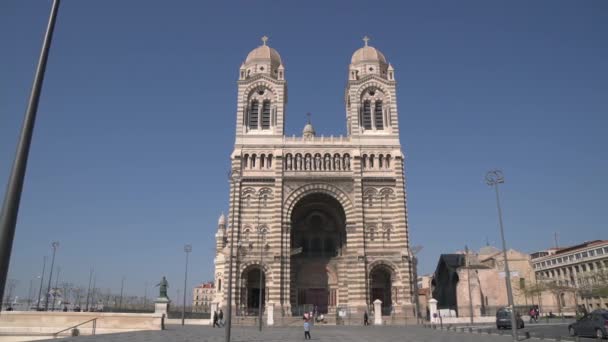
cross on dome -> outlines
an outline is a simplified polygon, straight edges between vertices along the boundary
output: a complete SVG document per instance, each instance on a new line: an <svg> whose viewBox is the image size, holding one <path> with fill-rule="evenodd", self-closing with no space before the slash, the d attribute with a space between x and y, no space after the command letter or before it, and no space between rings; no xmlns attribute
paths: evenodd
<svg viewBox="0 0 608 342"><path fill-rule="evenodd" d="M311 122L311 118L310 120L311 116L311 113L310 112L306 113L306 114L308 118L307 121L308 119L308 124L312 123Z"/></svg>
<svg viewBox="0 0 608 342"><path fill-rule="evenodd" d="M368 46L368 43L370 39L367 35L363 37L363 40L365 44L365 46Z"/></svg>
<svg viewBox="0 0 608 342"><path fill-rule="evenodd" d="M267 36L263 36L261 39L263 43L264 46L268 45L267 44L267 42L269 38Z"/></svg>

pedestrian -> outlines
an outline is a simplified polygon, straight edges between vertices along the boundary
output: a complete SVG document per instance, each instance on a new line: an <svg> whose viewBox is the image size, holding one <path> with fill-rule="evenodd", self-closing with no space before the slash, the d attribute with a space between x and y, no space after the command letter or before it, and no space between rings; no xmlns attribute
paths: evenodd
<svg viewBox="0 0 608 342"><path fill-rule="evenodd" d="M311 339L310 330L310 324L308 320L305 320L304 325L304 334L305 340L308 339L310 340Z"/></svg>
<svg viewBox="0 0 608 342"><path fill-rule="evenodd" d="M219 321L219 326L220 324L223 328L224 324L223 317L223 312L221 308L218 315Z"/></svg>
<svg viewBox="0 0 608 342"><path fill-rule="evenodd" d="M217 327L221 327L220 326L218 323L218 315L217 311L214 311L213 318L213 328Z"/></svg>
<svg viewBox="0 0 608 342"><path fill-rule="evenodd" d="M364 313L364 324L365 326L369 325L369 318L367 310Z"/></svg>

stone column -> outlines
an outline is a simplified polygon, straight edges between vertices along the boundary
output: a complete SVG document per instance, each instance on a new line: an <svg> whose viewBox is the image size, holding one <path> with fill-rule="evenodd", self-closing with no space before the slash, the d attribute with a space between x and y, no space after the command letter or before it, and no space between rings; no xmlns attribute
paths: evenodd
<svg viewBox="0 0 608 342"><path fill-rule="evenodd" d="M437 306L438 301L436 299L432 298L428 301L428 305L430 314L430 319L431 323L435 323L435 324L439 322Z"/></svg>
<svg viewBox="0 0 608 342"><path fill-rule="evenodd" d="M382 301L381 301L378 299L377 299L373 302L374 306L374 325L382 325L382 311L381 307Z"/></svg>
<svg viewBox="0 0 608 342"><path fill-rule="evenodd" d="M274 325L274 303L270 301L269 301L266 306L267 318L267 326L270 326Z"/></svg>

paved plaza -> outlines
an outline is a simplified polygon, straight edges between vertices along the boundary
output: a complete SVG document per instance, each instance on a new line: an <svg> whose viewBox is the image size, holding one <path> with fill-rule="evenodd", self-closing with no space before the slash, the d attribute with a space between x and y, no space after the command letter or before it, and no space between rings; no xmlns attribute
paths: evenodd
<svg viewBox="0 0 608 342"><path fill-rule="evenodd" d="M493 342L510 341L509 336L502 336L483 334L482 335L434 330L415 326L398 327L390 326L383 327L341 326L321 326L311 328L312 340L317 341L340 342L354 341L392 342L398 341L427 342L462 342L466 341L479 342ZM71 337L52 341L113 342L117 341L132 342L205 342L215 342L224 341L224 329L196 326L169 326L165 331L151 331L76 337ZM304 340L303 328L297 327L265 328L261 333L255 327L235 327L232 334L232 341L252 342L289 341L299 341Z"/></svg>

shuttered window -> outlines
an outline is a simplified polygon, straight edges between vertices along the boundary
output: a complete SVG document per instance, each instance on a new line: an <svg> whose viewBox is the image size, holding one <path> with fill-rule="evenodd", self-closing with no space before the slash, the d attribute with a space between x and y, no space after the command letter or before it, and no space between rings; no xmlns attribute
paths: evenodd
<svg viewBox="0 0 608 342"><path fill-rule="evenodd" d="M383 128L383 116L382 101L379 100L375 102L374 117L375 128L378 130L382 130Z"/></svg>
<svg viewBox="0 0 608 342"><path fill-rule="evenodd" d="M257 100L253 100L250 107L249 114L249 129L258 129L259 106L259 104Z"/></svg>
<svg viewBox="0 0 608 342"><path fill-rule="evenodd" d="M263 102L262 111L262 115L261 128L264 129L269 129L270 127L270 116L271 112L270 105L270 101L268 100L264 100Z"/></svg>
<svg viewBox="0 0 608 342"><path fill-rule="evenodd" d="M363 123L363 128L367 130L371 130L372 129L371 120L371 103L368 99L363 102L363 113L362 117Z"/></svg>

